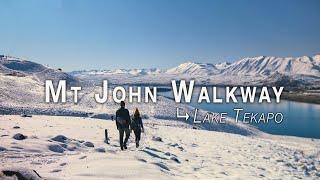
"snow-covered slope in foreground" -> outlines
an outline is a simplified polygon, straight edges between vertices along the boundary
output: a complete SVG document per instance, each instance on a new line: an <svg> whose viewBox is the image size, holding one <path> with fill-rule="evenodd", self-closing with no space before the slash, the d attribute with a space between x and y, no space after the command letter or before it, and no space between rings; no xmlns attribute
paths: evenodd
<svg viewBox="0 0 320 180"><path fill-rule="evenodd" d="M114 116L115 112L119 107L119 104L115 103L111 100L112 92L108 93L109 97L107 102L103 104L97 103L94 99L94 94L101 92L101 87L84 87L82 91L79 94L79 100L77 104L72 103L73 97L69 90L68 93L67 103L45 103L44 98L44 86L40 83L32 78L28 77L23 77L1 76L0 74L0 114L11 114L9 115L26 114L51 115L76 116L104 118ZM178 107L182 108L185 112L191 112L194 108L183 104L177 105L174 100L160 96L157 99L157 103L139 103L135 102L131 103L127 103L127 107L132 113L137 107L145 117L154 117L160 119L165 119L175 121L182 121L186 123L192 123L192 120L186 122L184 119L176 117L176 108ZM236 123L233 119L228 118L225 124L204 123L196 127L202 129L226 132L247 135L251 135L261 133L256 128L240 123ZM204 119L206 111L199 109L198 114L198 119Z"/></svg>
<svg viewBox="0 0 320 180"><path fill-rule="evenodd" d="M276 179L291 179L295 178L304 179L308 178L315 179L320 176L320 161L319 157L320 141L310 139L274 136L268 135L251 137L219 132L213 132L193 129L187 125L181 123L156 119L145 120L145 132L142 136L141 146L137 149L134 145L133 134L129 141L128 151L121 151L118 144L118 134L113 121L84 118L49 116L34 116L30 118L8 115L10 116L0 116L1 129L0 134L0 155L1 169L5 170L29 168L35 170L42 178L73 179L116 179L120 178L135 179L211 179L215 178L230 179L240 178L247 179L263 178ZM18 132L28 137L23 140L16 140L12 138ZM104 143L104 129L108 129L110 144Z"/></svg>

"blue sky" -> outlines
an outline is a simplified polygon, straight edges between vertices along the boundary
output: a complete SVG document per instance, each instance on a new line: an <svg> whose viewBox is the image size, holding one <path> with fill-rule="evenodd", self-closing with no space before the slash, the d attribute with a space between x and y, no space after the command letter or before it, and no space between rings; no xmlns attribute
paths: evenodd
<svg viewBox="0 0 320 180"><path fill-rule="evenodd" d="M166 68L174 66L186 61L206 62L215 63L225 61L235 61L242 57L263 55L284 56L292 56L313 55L320 52L320 0L270 0L266 1L250 0L207 0L104 0L88 0L84 1L66 0L44 1L27 0L23 1L15 0L0 0L0 53L8 54L26 58L43 64L47 64L53 67L61 67L67 71L83 69L145 68L154 67Z"/></svg>

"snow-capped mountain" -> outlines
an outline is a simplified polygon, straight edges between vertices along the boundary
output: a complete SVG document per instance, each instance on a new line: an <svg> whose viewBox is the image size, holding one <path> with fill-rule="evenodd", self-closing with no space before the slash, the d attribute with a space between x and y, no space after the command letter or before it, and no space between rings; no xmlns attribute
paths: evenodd
<svg viewBox="0 0 320 180"><path fill-rule="evenodd" d="M220 70L221 70L225 69L231 65L232 64L228 62L225 62L221 63L215 64L215 67Z"/></svg>
<svg viewBox="0 0 320 180"><path fill-rule="evenodd" d="M173 79L194 79L204 84L235 85L266 85L283 84L285 79L289 79L288 83L284 83L297 87L306 86L319 87L320 81L320 55L316 55L312 57L307 56L297 57L279 57L267 56L249 57L241 59L232 63L223 62L218 64L204 63L187 62L166 70L152 69L132 69L126 70L122 69L118 70L90 71L78 71L70 73L73 75L80 78L92 80L100 83L102 79L107 79L114 83L132 84L136 83L163 84L168 84Z"/></svg>
<svg viewBox="0 0 320 180"><path fill-rule="evenodd" d="M292 57L288 57L282 58L280 57L262 56L250 58L245 58L238 61L232 64L226 68L223 72L223 74L228 75L240 75L263 76L269 76L276 72L287 75L298 75L315 76L320 77L319 54L318 56L310 57L306 56L294 58Z"/></svg>
<svg viewBox="0 0 320 180"><path fill-rule="evenodd" d="M313 58L314 62L315 65L320 66L320 53L319 55L315 55Z"/></svg>
<svg viewBox="0 0 320 180"><path fill-rule="evenodd" d="M93 82L101 83L101 79L108 79L111 83L118 84L169 84L171 79L194 79L204 84L237 85L251 85L276 84L284 82L283 79L289 79L294 84L298 84L306 86L312 85L319 86L320 82L320 55L316 55L312 57L307 56L299 57L283 57L261 56L244 58L238 61L231 63L226 62L217 64L187 62L166 70L161 70L157 68L147 69L127 69L105 70L93 70L75 71L68 73L62 72L61 69L56 70L33 62L11 57L7 59L4 55L0 57L0 73L8 75L19 76L31 76L42 82L47 79L57 80L64 79L71 83L78 82L78 79L89 80Z"/></svg>
<svg viewBox="0 0 320 180"><path fill-rule="evenodd" d="M306 56L294 58L295 57L282 57L264 56L252 57L244 58L240 60L233 63L228 63L226 62L217 64L205 63L199 63L189 62L183 63L175 67L171 68L167 70L151 69L131 69L127 70L123 69L115 70L109 70L99 71L95 70L91 71L75 71L71 73L76 76L83 75L124 75L122 74L139 76L160 74L165 76L172 75L176 76L179 75L186 75L191 76L194 78L198 78L212 76L237 76L268 77L275 73L278 73L289 76L295 76L299 75L320 77L320 55L317 55L313 57Z"/></svg>
<svg viewBox="0 0 320 180"><path fill-rule="evenodd" d="M148 69L124 69L106 70L90 70L74 71L69 73L76 76L79 75L116 75L136 75L134 76L143 75L149 75L162 73L163 71L157 68L152 68Z"/></svg>
<svg viewBox="0 0 320 180"><path fill-rule="evenodd" d="M198 76L205 75L212 75L220 73L220 69L217 68L214 64L206 63L199 63L188 62L181 64L178 66L167 70L166 73L171 74L181 74L196 75L200 75Z"/></svg>

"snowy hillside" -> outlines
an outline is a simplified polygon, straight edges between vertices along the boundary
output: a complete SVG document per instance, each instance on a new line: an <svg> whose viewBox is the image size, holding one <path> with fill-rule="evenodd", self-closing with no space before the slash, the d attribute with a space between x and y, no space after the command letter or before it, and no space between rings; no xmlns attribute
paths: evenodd
<svg viewBox="0 0 320 180"><path fill-rule="evenodd" d="M58 69L56 70L31 61L22 60L18 58L10 57L10 59L8 58L3 58L6 56L0 56L0 74L8 76L14 76L23 77L27 76L32 77L40 82L43 82L48 79L55 81L62 79L63 79L67 80L69 84L77 83L78 79L73 76Z"/></svg>
<svg viewBox="0 0 320 180"><path fill-rule="evenodd" d="M67 103L44 103L44 85L32 78L27 76L27 77L0 76L0 114L20 114L24 113L29 114L54 115L60 115L103 118L103 119L111 117L119 107L119 105L110 100L103 104L96 103L94 99L94 93L99 93L102 87L84 87L79 94L79 101L76 105L72 101L73 96L69 90L68 93ZM176 118L176 107L179 107L183 109L187 112L191 112L193 108L187 105L177 105L173 100L160 96L159 96L156 103L127 103L127 108L132 112L136 108L140 109L142 113L145 117L169 120L180 121L192 124L191 120L187 122L183 119ZM256 128L239 123L237 123L229 117L226 123L227 124L205 123L197 127L203 129L247 135L259 134L260 132ZM202 110L199 110L198 117L203 119L206 112ZM112 94L110 91L108 99L112 99Z"/></svg>
<svg viewBox="0 0 320 180"><path fill-rule="evenodd" d="M296 58L290 57L283 58L277 57L259 56L261 57L245 58L232 64L226 68L223 72L223 74L228 75L248 75L257 76L255 75L267 76L271 75L276 72L287 75L302 75L315 76L320 77L320 70L319 61L316 56L316 58L305 56Z"/></svg>
<svg viewBox="0 0 320 180"><path fill-rule="evenodd" d="M215 65L207 63L196 63L189 62L181 64L179 66L172 68L166 71L166 73L171 74L185 74L199 76L204 76L216 74L220 73L220 71L219 69L215 67Z"/></svg>
<svg viewBox="0 0 320 180"><path fill-rule="evenodd" d="M313 58L315 65L320 66L320 55L315 55Z"/></svg>
<svg viewBox="0 0 320 180"><path fill-rule="evenodd" d="M130 137L127 150L121 151L119 147L118 136L114 121L108 120L100 120L89 118L54 116L35 116L28 118L17 116L0 116L1 129L0 134L0 179L3 179L1 172L11 171L48 179L184 179L255 179L259 178L274 179L318 179L320 175L320 167L319 154L320 141L301 138L281 136L243 136L232 134L194 129L181 123L156 119L144 120L145 131L142 135L139 149L134 146L134 135ZM110 145L104 142L104 129L108 130Z"/></svg>
<svg viewBox="0 0 320 180"><path fill-rule="evenodd" d="M53 115L62 115L88 117L107 118L113 115L118 108L119 105L112 101L108 101L104 104L95 103L94 97L94 93L98 93L102 90L100 85L83 86L83 88L79 94L79 100L77 104L72 103L73 97L70 91L67 92L67 103L45 103L44 98L45 94L43 82L38 79L37 74L44 72L50 71L52 70L36 63L25 61L21 61L12 60L8 61L2 61L1 66L9 69L6 73L0 73L0 114L30 114ZM127 108L131 111L138 107L146 117L169 120L182 121L186 122L182 119L176 118L176 110L177 105L173 100L160 96L159 96L156 103L128 103ZM228 119L227 123L222 125L214 124L204 124L196 128L248 135L261 133L259 131L252 127L244 125L239 123L235 123L233 119ZM181 105L182 108L189 112L193 109L191 106ZM45 73L48 77L48 79L54 79L56 74ZM205 112L199 109L198 117L204 116ZM110 91L108 99L111 99L112 94ZM17 76L16 72L20 72L21 76ZM12 73L11 76L7 73Z"/></svg>
<svg viewBox="0 0 320 180"><path fill-rule="evenodd" d="M223 70L227 68L232 64L228 62L225 62L221 63L215 64L215 67L220 70Z"/></svg>
<svg viewBox="0 0 320 180"><path fill-rule="evenodd" d="M192 120L187 121L176 117L176 108L180 107L185 112L192 112L194 108L185 104L177 104L171 99L159 95L156 103L127 103L127 108L132 112L136 107L140 110L145 126L140 148L135 148L132 135L129 141L128 148L125 152L119 151L118 140L118 132L111 118L120 105L108 100L105 104L98 104L94 99L94 94L101 91L101 79L106 78L115 84L132 83L168 83L172 79L180 79L197 78L203 83L220 83L231 84L236 82L241 84L257 82L262 83L266 81L270 83L285 82L296 83L297 79L303 81L315 83L317 71L310 71L302 76L303 70L296 65L305 62L304 67L313 69L310 63L317 67L319 63L319 55L311 59L299 59L283 72L277 72L267 75L260 66L267 68L276 68L281 71L284 65L272 67L272 60L258 59L244 60L231 64L224 63L216 65L199 63L185 63L175 68L164 71L157 69L98 71L87 71L75 72L71 75L33 62L13 58L0 60L0 161L3 165L0 169L0 179L4 178L8 172L12 172L29 175L36 179L40 176L46 179L104 179L133 178L146 179L184 179L188 178L203 179L212 179L216 178L229 179L240 177L251 179L260 177L292 179L294 177L315 179L320 177L319 148L320 144L319 140L281 136L275 136L262 132L247 124L237 123L229 117L224 124L212 123L193 124ZM67 79L68 83L79 82L74 76L87 80L92 80L99 83L86 86L79 93L79 100L77 104L72 103L72 94L68 90L67 103L44 103L43 79ZM104 142L104 129L108 129L110 144ZM197 116L200 120L205 118L206 111L199 109ZM247 69L245 64L250 61L257 66ZM230 68L238 72L225 75ZM21 117L20 114L32 114L32 117ZM109 100L113 93L109 92Z"/></svg>

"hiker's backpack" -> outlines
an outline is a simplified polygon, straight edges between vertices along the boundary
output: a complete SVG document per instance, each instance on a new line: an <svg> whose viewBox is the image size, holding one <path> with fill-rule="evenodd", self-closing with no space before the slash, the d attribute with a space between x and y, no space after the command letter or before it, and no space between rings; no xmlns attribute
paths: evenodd
<svg viewBox="0 0 320 180"><path fill-rule="evenodd" d="M126 124L126 120L123 118L119 116L119 117L116 118L116 122L120 124L121 125L125 125Z"/></svg>
<svg viewBox="0 0 320 180"><path fill-rule="evenodd" d="M139 125L137 123L135 118L134 117L131 121L131 124L130 125L131 129L138 129L139 127Z"/></svg>

